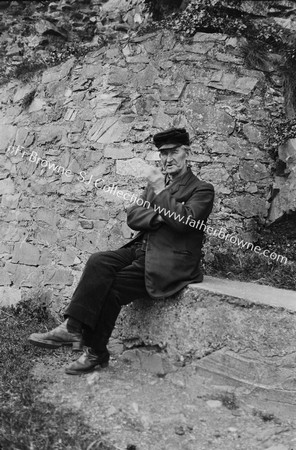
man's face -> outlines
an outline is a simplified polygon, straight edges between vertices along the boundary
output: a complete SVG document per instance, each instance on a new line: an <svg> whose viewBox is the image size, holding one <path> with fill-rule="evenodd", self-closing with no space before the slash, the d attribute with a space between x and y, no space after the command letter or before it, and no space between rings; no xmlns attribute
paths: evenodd
<svg viewBox="0 0 296 450"><path fill-rule="evenodd" d="M160 156L162 164L166 172L167 173L173 176L175 176L184 171L186 166L187 154L186 150L182 147L176 147L178 148L162 150L160 153Z"/></svg>

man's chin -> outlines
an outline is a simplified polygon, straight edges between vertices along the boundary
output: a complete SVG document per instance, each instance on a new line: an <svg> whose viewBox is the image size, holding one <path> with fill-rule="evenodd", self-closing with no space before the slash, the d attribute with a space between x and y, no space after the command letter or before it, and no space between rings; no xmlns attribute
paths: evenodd
<svg viewBox="0 0 296 450"><path fill-rule="evenodd" d="M171 167L167 167L166 169L166 173L170 174L171 175L176 175L181 171L179 170L174 169L176 168Z"/></svg>

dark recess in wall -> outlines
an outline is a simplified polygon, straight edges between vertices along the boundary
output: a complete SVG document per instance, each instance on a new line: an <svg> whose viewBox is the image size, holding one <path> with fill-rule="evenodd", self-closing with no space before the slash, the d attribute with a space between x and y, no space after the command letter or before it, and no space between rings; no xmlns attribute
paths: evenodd
<svg viewBox="0 0 296 450"><path fill-rule="evenodd" d="M157 1L153 0L146 0L146 2L148 6L150 11L153 15L154 19L159 20L165 17L165 15L174 11L181 7L182 3L184 3L183 0L161 0Z"/></svg>

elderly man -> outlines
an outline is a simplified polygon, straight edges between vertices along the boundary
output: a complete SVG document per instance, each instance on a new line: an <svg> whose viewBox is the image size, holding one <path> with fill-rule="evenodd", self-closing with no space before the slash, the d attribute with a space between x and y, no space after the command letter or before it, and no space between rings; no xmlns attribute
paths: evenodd
<svg viewBox="0 0 296 450"><path fill-rule="evenodd" d="M198 179L187 165L187 160L190 149L189 135L184 128L176 128L155 134L153 140L160 153L160 157L164 174L156 167L151 168L147 176L148 183L139 200L127 209L127 223L134 230L139 231L132 241L115 251L98 252L91 255L69 305L65 312L65 321L52 331L45 333L34 333L28 338L32 344L43 347L56 348L65 345L71 345L78 350L83 342L86 349L79 359L66 368L66 374L80 374L90 372L98 366L103 367L108 366L109 356L107 344L122 306L140 298L151 298L168 297L174 294L190 283L202 281L203 277L200 268L201 250L206 221L213 207L214 190L212 185Z"/></svg>

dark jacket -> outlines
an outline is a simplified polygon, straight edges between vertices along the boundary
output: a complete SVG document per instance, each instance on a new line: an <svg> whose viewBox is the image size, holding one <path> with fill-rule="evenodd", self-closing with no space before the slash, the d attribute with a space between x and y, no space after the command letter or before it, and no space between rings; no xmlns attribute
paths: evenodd
<svg viewBox="0 0 296 450"><path fill-rule="evenodd" d="M214 197L214 189L212 185L198 179L192 172L189 167L187 172L162 191L157 196L148 184L140 198L150 201L150 208L147 202L144 207L135 204L128 208L127 215L127 225L134 230L140 231L134 239L124 246L128 246L141 239L144 233L147 240L145 263L145 282L148 293L151 297L167 297L175 293L190 283L202 281L203 277L200 268L200 263L204 224L212 209ZM164 220L161 224L155 220L159 213ZM201 225L196 224L199 220Z"/></svg>

